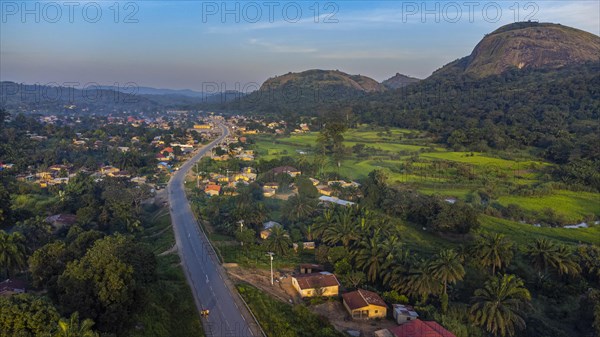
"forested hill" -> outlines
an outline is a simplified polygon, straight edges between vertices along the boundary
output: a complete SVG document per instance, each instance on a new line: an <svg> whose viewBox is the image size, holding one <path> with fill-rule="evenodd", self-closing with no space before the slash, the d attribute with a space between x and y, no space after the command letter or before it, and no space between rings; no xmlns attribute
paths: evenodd
<svg viewBox="0 0 600 337"><path fill-rule="evenodd" d="M314 69L296 73L289 73L271 78L264 82L260 89L240 99L220 107L232 111L252 111L262 113L274 113L308 115L315 113L325 113L329 110L331 105L341 104L345 106L350 99L358 97L364 97L371 93L387 91L387 87L371 78L360 75L352 75L336 70L324 70Z"/></svg>
<svg viewBox="0 0 600 337"><path fill-rule="evenodd" d="M395 90L356 91L350 95L314 95L304 92L299 95L250 95L240 101L221 107L230 111L275 114L292 119L300 115L325 115L341 113L356 122L371 123L430 131L441 142L454 147L475 150L515 148L530 146L538 147L546 158L558 163L567 163L581 158L598 161L593 167L598 167L600 160L598 122L600 106L600 37L572 28L554 24L524 22L504 26L489 34L477 45L472 55L450 63L426 79ZM304 77L303 87L308 88L311 77ZM549 39L553 43L545 43Z"/></svg>
<svg viewBox="0 0 600 337"><path fill-rule="evenodd" d="M512 147L533 146L543 149L547 158L561 164L579 158L600 159L598 120L600 108L600 66L597 62L554 70L511 70L502 74L479 79L466 74L451 74L440 76L388 93L355 100L349 103L353 114L359 121L386 125L427 130L438 136L440 140L452 146L480 150L491 148L503 149Z"/></svg>

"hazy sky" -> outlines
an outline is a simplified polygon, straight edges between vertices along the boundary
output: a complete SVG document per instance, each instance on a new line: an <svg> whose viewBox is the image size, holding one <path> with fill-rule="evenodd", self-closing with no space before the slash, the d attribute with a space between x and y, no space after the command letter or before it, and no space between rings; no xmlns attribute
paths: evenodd
<svg viewBox="0 0 600 337"><path fill-rule="evenodd" d="M507 23L529 19L544 22L555 22L600 34L600 1L540 1L534 2L492 1L390 1L378 2L356 1L238 1L120 1L116 7L114 1L18 1L0 0L0 80L45 84L52 82L60 84L71 82L123 85L128 82L153 87L200 90L211 82L225 83L224 89L250 88L275 75L310 69L336 69L353 74L366 75L380 81L390 77L397 72L423 78L445 64L470 53L477 42L487 33Z"/></svg>

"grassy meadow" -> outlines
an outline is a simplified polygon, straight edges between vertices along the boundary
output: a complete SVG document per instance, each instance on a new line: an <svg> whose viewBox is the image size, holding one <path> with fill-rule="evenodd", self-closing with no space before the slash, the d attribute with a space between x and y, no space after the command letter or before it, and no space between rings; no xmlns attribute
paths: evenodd
<svg viewBox="0 0 600 337"><path fill-rule="evenodd" d="M562 186L554 187L550 191L526 193L550 181L549 174L552 164L541 160L526 149L513 154L497 151L488 153L455 151L441 146L419 131L400 129L379 130L366 126L361 126L356 129L350 129L344 134L346 151L339 167L329 162L325 170L346 179L355 180L365 179L372 170L383 169L388 173L390 183L414 188L425 194L468 200L475 194L482 192L489 197L489 201L505 207L512 204L517 205L533 218L549 212L563 223L573 224L600 217L600 194L588 192L571 191ZM315 154L318 132L286 136L258 135L252 137L259 160L269 160L286 156L296 157L307 156L308 161Z"/></svg>

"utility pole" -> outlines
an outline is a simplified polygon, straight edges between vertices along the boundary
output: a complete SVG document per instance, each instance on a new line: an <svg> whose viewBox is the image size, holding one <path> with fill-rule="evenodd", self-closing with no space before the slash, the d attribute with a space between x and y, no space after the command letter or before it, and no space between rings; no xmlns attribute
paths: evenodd
<svg viewBox="0 0 600 337"><path fill-rule="evenodd" d="M270 256L270 262L271 278L271 285L275 284L274 283L273 270L273 257L274 253L273 252L269 252L266 254Z"/></svg>

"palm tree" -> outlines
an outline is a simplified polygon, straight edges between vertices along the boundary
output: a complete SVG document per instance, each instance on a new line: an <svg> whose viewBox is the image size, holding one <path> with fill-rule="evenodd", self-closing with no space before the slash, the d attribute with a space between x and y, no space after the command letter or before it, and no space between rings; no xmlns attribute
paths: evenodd
<svg viewBox="0 0 600 337"><path fill-rule="evenodd" d="M277 226L272 227L271 232L268 239L266 243L267 249L276 253L279 255L284 255L288 252L289 248L292 244L291 240L289 236L282 226L275 225Z"/></svg>
<svg viewBox="0 0 600 337"><path fill-rule="evenodd" d="M334 211L331 209L326 209L322 214L321 216L316 219L313 229L314 237L320 239L322 238L323 234L327 228L328 228L333 225L334 219Z"/></svg>
<svg viewBox="0 0 600 337"><path fill-rule="evenodd" d="M447 288L449 283L453 284L463 279L465 271L460 258L456 251L448 249L439 252L430 264L431 271L434 277L440 281L443 285L443 291L441 295L441 300L442 312L446 313L448 305L448 299Z"/></svg>
<svg viewBox="0 0 600 337"><path fill-rule="evenodd" d="M530 293L524 286L523 281L514 275L503 275L501 276L495 276L484 284L484 288L476 290L472 299L473 304L470 309L470 315L475 324L496 336L514 336L516 328L523 329L525 326L525 322L522 316L523 310L531 299Z"/></svg>
<svg viewBox="0 0 600 337"><path fill-rule="evenodd" d="M90 319L86 319L80 323L79 318L78 312L73 313L68 321L61 318L58 324L58 331L53 337L99 337L98 333L93 331L92 327L95 323Z"/></svg>
<svg viewBox="0 0 600 337"><path fill-rule="evenodd" d="M447 287L449 283L453 284L463 279L465 272L464 268L456 251L451 249L447 249L439 252L430 263L431 271L434 277L440 281L443 285L443 293L447 295Z"/></svg>
<svg viewBox="0 0 600 337"><path fill-rule="evenodd" d="M503 234L482 234L480 238L473 247L474 251L474 255L479 265L484 268L490 268L491 266L492 275L496 274L497 269L501 269L509 265L513 257L513 251L512 249L513 245Z"/></svg>
<svg viewBox="0 0 600 337"><path fill-rule="evenodd" d="M442 290L442 284L434 277L428 261L424 260L419 260L412 265L409 269L408 275L406 279L406 282L403 287L406 292L415 296L421 296L422 302L426 302L430 294L439 294Z"/></svg>
<svg viewBox="0 0 600 337"><path fill-rule="evenodd" d="M541 272L547 273L550 265L556 265L558 260L557 253L557 247L555 243L551 241L544 238L538 238L532 243L528 246L526 250L526 254L529 258L532 265L536 269Z"/></svg>
<svg viewBox="0 0 600 337"><path fill-rule="evenodd" d="M568 246L562 244L557 247L557 253L559 262L556 266L559 275L578 275L581 271L580 265L578 264L577 257L574 253Z"/></svg>
<svg viewBox="0 0 600 337"><path fill-rule="evenodd" d="M410 264L411 260L409 251L399 248L393 253L388 255L382 269L381 276L383 283L394 290L401 290L407 279L410 269Z"/></svg>
<svg viewBox="0 0 600 337"><path fill-rule="evenodd" d="M359 244L359 248L356 254L355 259L356 266L366 271L368 281L375 282L378 277L386 259L386 253L382 247L378 235L364 240Z"/></svg>
<svg viewBox="0 0 600 337"><path fill-rule="evenodd" d="M11 273L15 271L19 271L26 267L27 263L25 239L21 233L17 232L9 234L4 231L0 231L0 270L4 270L9 278Z"/></svg>
<svg viewBox="0 0 600 337"><path fill-rule="evenodd" d="M323 233L323 240L327 243L333 245L340 243L342 243L344 247L348 248L351 242L357 238L356 227L351 218L347 218L344 216L340 217L336 217L336 220L334 224L326 229Z"/></svg>
<svg viewBox="0 0 600 337"><path fill-rule="evenodd" d="M288 199L284 209L286 216L288 219L294 222L305 218L311 215L315 211L316 205L316 200L305 197L297 196L293 196Z"/></svg>
<svg viewBox="0 0 600 337"><path fill-rule="evenodd" d="M535 241L527 247L526 254L530 259L531 263L539 272L548 273L549 268L553 269L560 275L577 275L580 271L580 267L576 260L576 256L566 245L558 245L555 243L543 238Z"/></svg>

